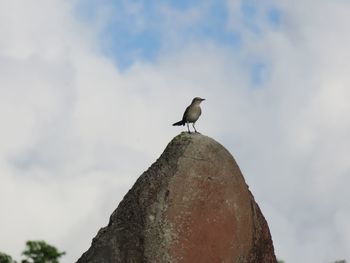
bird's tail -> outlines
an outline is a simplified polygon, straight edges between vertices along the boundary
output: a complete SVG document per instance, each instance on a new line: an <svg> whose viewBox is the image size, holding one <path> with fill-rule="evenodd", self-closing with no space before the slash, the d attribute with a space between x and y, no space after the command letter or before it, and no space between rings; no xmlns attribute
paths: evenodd
<svg viewBox="0 0 350 263"><path fill-rule="evenodd" d="M180 126L183 125L181 126L185 125L185 123L182 119L181 121L174 123L173 126Z"/></svg>

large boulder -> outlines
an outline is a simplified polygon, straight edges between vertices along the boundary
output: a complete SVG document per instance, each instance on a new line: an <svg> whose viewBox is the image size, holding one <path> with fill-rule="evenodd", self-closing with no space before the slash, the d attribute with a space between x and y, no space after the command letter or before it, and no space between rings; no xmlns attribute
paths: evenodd
<svg viewBox="0 0 350 263"><path fill-rule="evenodd" d="M272 241L267 223L246 184L239 168L231 154L221 145L211 138L198 134L181 133L172 140L158 160L146 171L142 174L111 216L108 226L101 229L93 240L91 247L79 258L78 263L237 263L253 262L264 263L277 263Z"/></svg>

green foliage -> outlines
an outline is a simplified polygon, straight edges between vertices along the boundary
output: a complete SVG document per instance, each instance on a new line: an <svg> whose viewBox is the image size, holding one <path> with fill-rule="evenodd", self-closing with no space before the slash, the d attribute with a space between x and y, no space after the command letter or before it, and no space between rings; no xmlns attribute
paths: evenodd
<svg viewBox="0 0 350 263"><path fill-rule="evenodd" d="M26 247L22 254L22 255L26 258L20 262L25 263L59 263L58 259L66 253L64 252L60 252L54 247L48 244L44 241L27 241L26 243Z"/></svg>
<svg viewBox="0 0 350 263"><path fill-rule="evenodd" d="M0 252L0 263L15 263L17 262L13 260L12 257L4 253Z"/></svg>

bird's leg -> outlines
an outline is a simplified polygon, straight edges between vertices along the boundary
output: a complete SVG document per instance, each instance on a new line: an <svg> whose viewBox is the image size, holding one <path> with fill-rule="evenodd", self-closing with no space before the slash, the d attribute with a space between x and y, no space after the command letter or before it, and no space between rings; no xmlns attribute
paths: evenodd
<svg viewBox="0 0 350 263"><path fill-rule="evenodd" d="M193 122L192 125L195 131L195 133L198 133L195 127L195 122Z"/></svg>
<svg viewBox="0 0 350 263"><path fill-rule="evenodd" d="M186 122L189 134L190 133L191 133L190 129L189 128L189 124L190 123Z"/></svg>

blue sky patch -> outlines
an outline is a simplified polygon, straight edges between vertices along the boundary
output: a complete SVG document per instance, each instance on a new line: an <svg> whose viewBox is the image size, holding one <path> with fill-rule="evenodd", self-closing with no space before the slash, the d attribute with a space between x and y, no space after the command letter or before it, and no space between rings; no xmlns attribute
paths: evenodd
<svg viewBox="0 0 350 263"><path fill-rule="evenodd" d="M107 21L99 34L100 48L105 55L114 59L121 70L126 69L138 60L154 61L164 48L182 48L190 42L198 42L202 43L206 41L215 42L221 45L230 46L234 48L240 45L240 37L238 33L230 31L227 26L228 20L228 8L225 1L207 1L191 0L187 1L183 0L175 1L168 0L160 2L154 0L142 1L82 0L78 2L75 10L78 16L84 23L93 24L98 23L99 17L104 12L108 14L107 18L101 18ZM162 8L169 8L184 15L191 10L200 13L199 18L192 23L183 25L178 21L170 21L164 12L162 12ZM172 39L168 39L167 31L170 28L176 30L177 46L172 46L168 44Z"/></svg>
<svg viewBox="0 0 350 263"><path fill-rule="evenodd" d="M254 19L257 15L257 6L250 1L243 1L241 5L241 9L244 16L247 20L252 19Z"/></svg>
<svg viewBox="0 0 350 263"><path fill-rule="evenodd" d="M202 0L167 0L163 0L162 3L165 4L166 4L179 10L188 10L188 9L196 6L200 6Z"/></svg>
<svg viewBox="0 0 350 263"><path fill-rule="evenodd" d="M257 35L261 33L260 25L258 21L259 17L259 12L258 7L253 1L245 0L247 1L242 1L241 6L241 11L243 15L243 20L244 24L250 32L257 34Z"/></svg>
<svg viewBox="0 0 350 263"><path fill-rule="evenodd" d="M276 26L280 25L281 21L281 17L282 17L281 11L277 8L275 7L273 7L269 9L267 13L267 18L271 26Z"/></svg>

